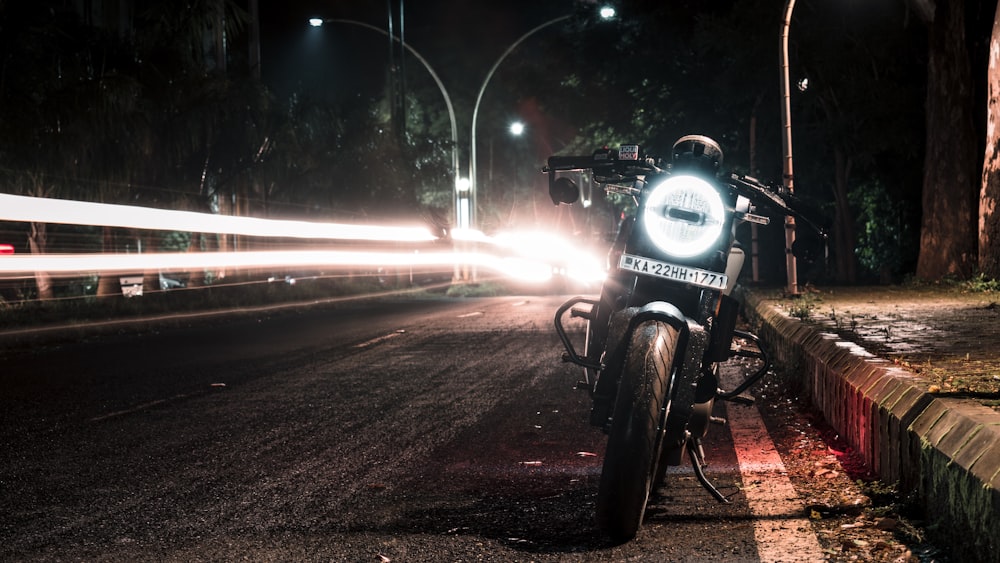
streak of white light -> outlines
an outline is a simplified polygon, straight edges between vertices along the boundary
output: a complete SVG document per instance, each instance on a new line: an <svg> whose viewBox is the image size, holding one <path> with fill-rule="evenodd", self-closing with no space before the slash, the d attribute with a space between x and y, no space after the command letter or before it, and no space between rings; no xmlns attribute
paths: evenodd
<svg viewBox="0 0 1000 563"><path fill-rule="evenodd" d="M472 229L453 229L450 234L454 241L486 244L505 249L506 258L479 252L398 253L342 251L301 251L214 253L157 253L138 255L92 254L56 254L5 256L0 263L0 273L25 273L45 271L57 274L82 272L164 270L185 270L226 267L291 267L332 265L345 266L411 266L478 265L520 280L546 281L555 269L581 281L602 281L605 275L603 268L594 256L556 235L543 232L510 232L491 237ZM427 228L406 226L371 226L230 216L132 206L0 194L0 220L106 226L155 230L234 234L247 236L408 242L424 242L438 240Z"/></svg>
<svg viewBox="0 0 1000 563"><path fill-rule="evenodd" d="M114 273L168 270L184 271L214 268L294 268L343 266L366 267L422 267L472 265L493 270L506 276L525 281L540 282L551 278L551 267L543 262L513 257L503 257L481 252L380 252L303 250L296 251L212 252L123 254L69 254L13 255L0 258L0 274L13 275L29 275L35 272L44 271L54 275L65 275L81 273Z"/></svg>
<svg viewBox="0 0 1000 563"><path fill-rule="evenodd" d="M173 231L212 233L225 233L250 236L409 242L432 241L436 239L427 228L420 227L398 226L373 226L241 217L113 204L105 204L4 194L0 194L0 220L14 221L90 225Z"/></svg>
<svg viewBox="0 0 1000 563"><path fill-rule="evenodd" d="M492 241L499 246L509 249L512 253L530 260L549 263L569 277L582 282L601 282L606 278L606 272L601 259L580 245L556 234L540 231L513 231L500 233L493 237Z"/></svg>
<svg viewBox="0 0 1000 563"><path fill-rule="evenodd" d="M495 269L510 278L523 281L539 283L547 281L552 278L552 270L551 266L543 262L522 259L510 258L497 258L495 262L491 261L483 266L489 268Z"/></svg>
<svg viewBox="0 0 1000 563"><path fill-rule="evenodd" d="M607 271L599 264L588 264L588 265L568 267L565 272L566 276L574 280L585 283L603 283L607 277Z"/></svg>
<svg viewBox="0 0 1000 563"><path fill-rule="evenodd" d="M481 231L473 229L463 228L455 228L450 231L451 238L456 241L469 242L478 242L495 244L494 239L486 235Z"/></svg>

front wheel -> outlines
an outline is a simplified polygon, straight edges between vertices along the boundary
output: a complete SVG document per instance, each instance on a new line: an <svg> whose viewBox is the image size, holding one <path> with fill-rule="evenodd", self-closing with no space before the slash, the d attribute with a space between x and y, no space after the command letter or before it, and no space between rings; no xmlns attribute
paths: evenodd
<svg viewBox="0 0 1000 563"><path fill-rule="evenodd" d="M597 518L599 527L615 542L624 542L633 538L641 524L654 479L660 446L661 426L668 413L672 382L671 376L679 335L677 330L665 323L652 320L641 323L632 334L624 368L618 390L601 477L597 501Z"/></svg>

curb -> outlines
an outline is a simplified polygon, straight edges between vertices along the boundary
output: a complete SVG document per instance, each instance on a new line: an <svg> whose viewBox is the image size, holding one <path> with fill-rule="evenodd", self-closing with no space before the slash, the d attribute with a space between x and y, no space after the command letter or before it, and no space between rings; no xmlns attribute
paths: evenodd
<svg viewBox="0 0 1000 563"><path fill-rule="evenodd" d="M761 339L768 344L774 362L799 378L810 400L823 414L828 423L857 450L884 483L898 483L901 494L915 493L923 510L927 529L935 543L946 546L955 560L1000 561L1000 412L970 400L948 398L928 394L922 379L838 336L792 318L749 290L743 289L746 313Z"/></svg>

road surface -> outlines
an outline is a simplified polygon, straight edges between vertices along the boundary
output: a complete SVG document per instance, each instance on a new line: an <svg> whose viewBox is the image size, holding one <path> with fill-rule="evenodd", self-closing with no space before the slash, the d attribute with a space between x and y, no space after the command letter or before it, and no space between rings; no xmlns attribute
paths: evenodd
<svg viewBox="0 0 1000 563"><path fill-rule="evenodd" d="M559 361L561 349L550 320L562 298L545 296L478 299L412 298L256 313L230 318L104 330L80 341L25 345L0 340L0 498L0 560L31 560L534 561L750 561L784 550L789 561L814 557L791 544L757 547L761 533L799 534L798 507L779 508L762 520L752 517L752 503L772 504L748 492L767 489L773 461L740 460L727 428L716 427L706 443L710 476L734 502L718 505L698 484L687 466L672 471L654 499L638 538L624 545L610 545L596 534L593 513L605 437L586 423L590 403L585 393L573 389L577 370ZM751 450L766 450L766 435L751 439Z"/></svg>

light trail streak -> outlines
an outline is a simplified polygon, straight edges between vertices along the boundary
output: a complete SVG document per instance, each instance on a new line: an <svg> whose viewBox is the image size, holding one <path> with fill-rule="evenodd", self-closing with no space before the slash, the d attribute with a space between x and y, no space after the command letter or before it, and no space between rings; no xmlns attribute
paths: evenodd
<svg viewBox="0 0 1000 563"><path fill-rule="evenodd" d="M0 274L29 275L39 272L61 275L108 272L179 271L220 268L289 268L347 266L420 267L479 266L518 280L540 282L548 281L555 272L579 281L600 282L605 276L601 261L558 235L541 231L507 232L491 237L477 230L455 229L450 232L451 241L459 243L458 251L402 252L343 250L306 250L122 254L89 253L85 254L6 255L0 262ZM275 238L357 240L404 243L424 243L441 240L424 227L407 226L360 225L230 216L122 205L0 194L0 221L13 221L102 226L152 230L228 234ZM493 250L488 252L477 251L483 246Z"/></svg>
<svg viewBox="0 0 1000 563"><path fill-rule="evenodd" d="M82 273L129 273L160 270L171 271L184 271L215 268L306 268L340 267L452 267L456 265L473 265L492 270L506 276L521 280L543 282L551 277L551 267L546 263L513 257L502 257L480 252L459 253L443 251L433 252L382 252L319 250L285 251L118 254L58 254L5 256L0 262L0 274L10 276L29 276L40 270L55 275L70 275Z"/></svg>
<svg viewBox="0 0 1000 563"><path fill-rule="evenodd" d="M593 253L574 242L555 234L542 231L516 231L498 233L489 241L528 260L539 261L549 263L560 273L574 280L587 283L600 283L606 278L606 272L601 261Z"/></svg>
<svg viewBox="0 0 1000 563"><path fill-rule="evenodd" d="M408 242L429 242L437 239L427 228L402 226L375 226L254 218L149 208L145 207L95 203L45 198L0 194L0 221L11 221L90 225L156 230L210 233L224 233L249 236Z"/></svg>
<svg viewBox="0 0 1000 563"><path fill-rule="evenodd" d="M557 234L543 231L520 231L502 232L490 237L478 230L464 229L453 229L450 237L456 241L491 245L504 253L518 256L526 260L549 263L554 271L579 282L588 283L602 283L606 277L606 271L603 260L599 259L593 252Z"/></svg>

